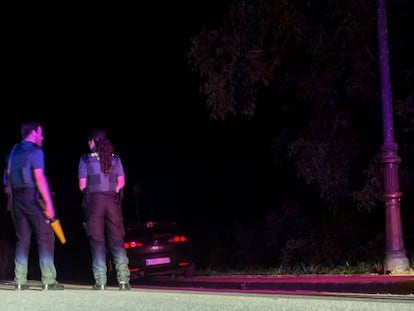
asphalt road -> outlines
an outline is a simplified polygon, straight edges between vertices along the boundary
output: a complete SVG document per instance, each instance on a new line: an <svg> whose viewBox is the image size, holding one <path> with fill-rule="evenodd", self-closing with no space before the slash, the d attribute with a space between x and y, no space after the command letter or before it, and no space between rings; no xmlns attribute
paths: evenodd
<svg viewBox="0 0 414 311"><path fill-rule="evenodd" d="M378 311L414 311L414 300L406 297L399 298L395 297L368 298L354 297L330 297L298 295L258 294L221 292L215 293L211 291L200 292L185 290L168 290L135 288L127 292L120 291L115 287L110 287L105 291L92 291L90 286L65 284L65 291L41 291L40 282L30 282L31 290L18 292L14 290L13 284L3 282L0 286L0 307L2 311L67 311L81 310L94 311L118 310L127 311L131 310L160 311L228 311L239 310L248 311L253 310L302 311L341 310Z"/></svg>

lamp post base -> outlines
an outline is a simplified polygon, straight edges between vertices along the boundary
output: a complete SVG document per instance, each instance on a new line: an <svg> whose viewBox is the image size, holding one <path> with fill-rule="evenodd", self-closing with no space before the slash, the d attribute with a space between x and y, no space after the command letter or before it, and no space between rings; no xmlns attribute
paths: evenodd
<svg viewBox="0 0 414 311"><path fill-rule="evenodd" d="M386 253L386 257L384 261L384 271L385 273L396 274L403 274L410 273L411 270L409 261L404 252L403 252L397 251L399 252L390 252Z"/></svg>

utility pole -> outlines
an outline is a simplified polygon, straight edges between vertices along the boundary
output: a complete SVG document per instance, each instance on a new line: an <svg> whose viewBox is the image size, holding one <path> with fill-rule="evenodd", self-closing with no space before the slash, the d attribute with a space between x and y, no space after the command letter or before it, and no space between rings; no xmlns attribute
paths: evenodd
<svg viewBox="0 0 414 311"><path fill-rule="evenodd" d="M381 160L383 167L383 181L384 189L383 198L385 203L386 246L384 265L384 273L402 273L410 271L410 265L406 253L404 242L400 211L400 203L402 195L399 185L399 173L398 171L400 160L397 153L398 147L394 139L394 131L392 105L392 95L390 77L388 42L388 32L385 0L378 0L378 31L380 79L381 84L382 106L383 130L383 144L381 148Z"/></svg>

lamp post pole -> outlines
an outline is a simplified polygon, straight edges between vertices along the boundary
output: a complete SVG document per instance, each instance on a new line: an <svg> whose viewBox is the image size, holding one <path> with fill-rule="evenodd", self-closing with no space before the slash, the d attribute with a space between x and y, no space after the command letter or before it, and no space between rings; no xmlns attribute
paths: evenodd
<svg viewBox="0 0 414 311"><path fill-rule="evenodd" d="M409 262L404 245L403 234L400 211L400 204L402 193L400 190L398 176L398 170L400 159L397 154L398 147L394 139L394 131L392 107L392 96L389 65L388 36L385 0L378 0L378 32L380 67L380 71L382 102L383 134L383 144L381 148L381 160L383 167L383 177L384 191L383 198L385 203L386 223L386 247L384 265L384 273L397 273L406 272L410 270Z"/></svg>

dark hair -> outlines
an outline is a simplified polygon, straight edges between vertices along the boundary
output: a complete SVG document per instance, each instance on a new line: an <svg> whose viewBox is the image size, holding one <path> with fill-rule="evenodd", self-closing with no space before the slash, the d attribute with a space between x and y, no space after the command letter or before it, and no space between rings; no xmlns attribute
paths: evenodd
<svg viewBox="0 0 414 311"><path fill-rule="evenodd" d="M105 131L101 129L96 129L91 132L88 137L89 140L94 140L96 147L96 151L98 154L100 162L101 170L105 175L109 175L109 174L112 169L112 161L114 150L112 143L107 139Z"/></svg>
<svg viewBox="0 0 414 311"><path fill-rule="evenodd" d="M37 131L40 126L41 128L41 124L39 122L33 121L30 121L23 123L21 127L21 135L24 140L33 130Z"/></svg>

